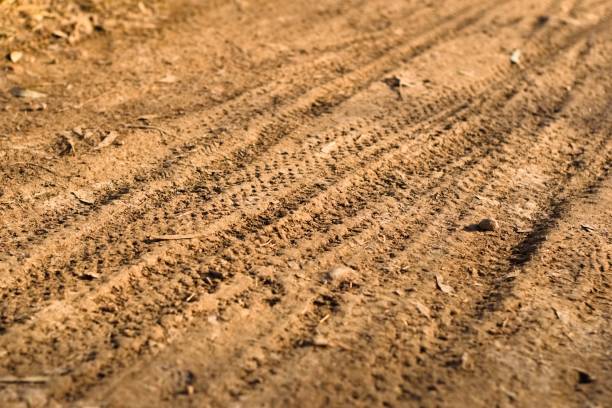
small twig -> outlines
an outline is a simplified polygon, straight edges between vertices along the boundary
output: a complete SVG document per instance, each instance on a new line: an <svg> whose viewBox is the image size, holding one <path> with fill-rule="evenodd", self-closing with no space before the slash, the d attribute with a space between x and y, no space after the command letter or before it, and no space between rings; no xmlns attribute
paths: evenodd
<svg viewBox="0 0 612 408"><path fill-rule="evenodd" d="M142 125L124 124L125 127L129 129L138 129L155 130L159 132L160 132L161 136L168 136L169 132L162 128L156 126L146 125Z"/></svg>
<svg viewBox="0 0 612 408"><path fill-rule="evenodd" d="M187 234L167 235L151 236L147 238L147 242L169 241L172 240L183 240L199 238L203 236L205 234L201 234L197 233L199 234Z"/></svg>
<svg viewBox="0 0 612 408"><path fill-rule="evenodd" d="M341 342L335 341L330 345L338 347L346 351L355 352L357 351Z"/></svg>
<svg viewBox="0 0 612 408"><path fill-rule="evenodd" d="M93 205L95 202L95 200L91 200L84 197L81 197L77 192L73 191L71 191L71 194L80 202L87 205Z"/></svg>
<svg viewBox="0 0 612 408"><path fill-rule="evenodd" d="M50 377L46 376L28 376L24 377L8 376L0 377L0 383L5 383L35 384L46 383L50 381Z"/></svg>
<svg viewBox="0 0 612 408"><path fill-rule="evenodd" d="M44 170L53 175L57 177L60 177L57 173L50 169L42 165L34 163L20 162L15 162L14 165L20 165L32 167L36 167Z"/></svg>
<svg viewBox="0 0 612 408"><path fill-rule="evenodd" d="M14 165L19 165L28 167L32 167L39 168L43 170L56 177L57 179L53 181L60 183L59 184L65 188L69 187L62 181L61 182L61 178L66 178L68 177L57 173L43 165L35 163L19 162L15 162L11 164Z"/></svg>

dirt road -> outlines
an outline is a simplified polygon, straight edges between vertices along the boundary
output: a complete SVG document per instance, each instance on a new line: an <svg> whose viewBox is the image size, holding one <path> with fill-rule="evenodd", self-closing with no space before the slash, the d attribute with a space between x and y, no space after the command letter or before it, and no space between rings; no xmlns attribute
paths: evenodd
<svg viewBox="0 0 612 408"><path fill-rule="evenodd" d="M606 0L280 1L177 1L149 26L98 30L74 43L59 35L32 46L18 62L3 61L0 89L0 405L21 407L92 406L486 406L603 407L612 404L612 345L610 266L612 259L612 4ZM492 232L475 225L487 217L496 221Z"/></svg>

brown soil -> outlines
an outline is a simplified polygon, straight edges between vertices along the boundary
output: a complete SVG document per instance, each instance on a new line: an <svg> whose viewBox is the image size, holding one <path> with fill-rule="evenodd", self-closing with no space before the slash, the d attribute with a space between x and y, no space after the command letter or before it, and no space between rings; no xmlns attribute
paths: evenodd
<svg viewBox="0 0 612 408"><path fill-rule="evenodd" d="M24 51L19 62L0 62L0 407L87 406L559 406L602 407L612 404L612 344L610 268L612 260L612 4L606 0L450 0L184 1L112 15L100 7L78 8L92 24L73 36L78 23L65 21L34 32L19 22L2 42L3 52ZM16 97L15 86L47 95L36 99ZM60 27L68 37L51 34Z"/></svg>

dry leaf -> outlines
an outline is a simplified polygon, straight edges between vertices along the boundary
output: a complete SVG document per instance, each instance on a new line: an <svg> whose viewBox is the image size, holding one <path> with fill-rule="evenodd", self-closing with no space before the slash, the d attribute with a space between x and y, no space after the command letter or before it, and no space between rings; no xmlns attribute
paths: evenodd
<svg viewBox="0 0 612 408"><path fill-rule="evenodd" d="M395 90L401 86L401 81L399 77L395 76L390 76L392 77L384 78L382 81L386 84L393 90Z"/></svg>
<svg viewBox="0 0 612 408"><path fill-rule="evenodd" d="M426 306L420 302L416 301L413 302L413 303L419 312L429 319L430 317L430 309Z"/></svg>
<svg viewBox="0 0 612 408"><path fill-rule="evenodd" d="M95 198L92 193L91 193L84 191L72 191L71 193L82 203L88 205L93 205L95 202Z"/></svg>
<svg viewBox="0 0 612 408"><path fill-rule="evenodd" d="M118 135L118 133L114 131L110 131L107 135L95 148L95 150L98 150L109 146L117 139Z"/></svg>
<svg viewBox="0 0 612 408"><path fill-rule="evenodd" d="M89 281L98 279L102 276L101 275L95 272L83 272L79 277L80 279Z"/></svg>
<svg viewBox="0 0 612 408"><path fill-rule="evenodd" d="M72 128L72 132L76 135L81 138L84 137L84 133L81 127L79 126Z"/></svg>
<svg viewBox="0 0 612 408"><path fill-rule="evenodd" d="M520 277L520 271L517 269L507 274L505 277L506 280L516 279L519 275Z"/></svg>
<svg viewBox="0 0 612 408"><path fill-rule="evenodd" d="M320 347L326 347L330 346L330 344L329 340L324 337L320 335L316 335L312 340L312 344L315 346Z"/></svg>
<svg viewBox="0 0 612 408"><path fill-rule="evenodd" d="M64 39L68 38L68 34L60 30L56 30L52 32L52 35L58 38L64 38Z"/></svg>
<svg viewBox="0 0 612 408"><path fill-rule="evenodd" d="M450 294L454 292L454 289L450 286L444 283L442 278L439 274L435 276L437 286L443 293Z"/></svg>

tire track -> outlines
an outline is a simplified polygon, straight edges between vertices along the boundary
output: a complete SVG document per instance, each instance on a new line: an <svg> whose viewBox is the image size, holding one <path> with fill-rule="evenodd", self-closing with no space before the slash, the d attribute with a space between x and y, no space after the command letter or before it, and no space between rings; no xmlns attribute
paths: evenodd
<svg viewBox="0 0 612 408"><path fill-rule="evenodd" d="M275 82L264 86L254 87L254 91L242 96L239 100L233 101L233 104L221 106L212 117L218 116L218 120L223 119L223 112L225 111L240 110L240 105L250 105L248 100L261 95L272 93L276 93L283 88L279 85L286 85L288 84ZM383 54L385 49L394 44L399 45L396 43L389 43L389 40L384 38L384 36L381 36L377 38L374 38L380 42L369 46L374 50L377 50L375 56ZM281 93L275 95L275 98L280 99L286 99L293 100L296 96L305 92L304 87L292 90L292 93L283 94ZM297 69L304 70L303 63L298 64L300 65L294 67L296 71L287 73L288 78L303 77L307 77L312 76L305 73L301 73ZM173 151L174 155L187 152L193 148L191 146L193 141L188 141L184 146L180 147L181 151ZM255 112L247 112L242 114L242 116L251 116L255 113L257 113L257 109L262 109L266 107L273 107L275 104L266 102L269 105L262 105L260 108L254 107ZM313 69L319 73L324 66L315 66ZM337 68L332 65L324 69L328 70ZM240 118L242 122L238 128L244 125L244 119ZM342 56L338 56L337 61L343 60ZM225 122L230 123L235 119L230 119ZM127 187L125 186L119 186L118 190L120 191L122 187ZM166 157L162 162L167 161L168 157ZM389 32L385 32L388 38ZM337 49L333 51L339 51L342 49ZM277 74L274 78L278 79ZM363 44L359 44L358 45L363 46Z"/></svg>
<svg viewBox="0 0 612 408"><path fill-rule="evenodd" d="M237 148L233 157L195 163L183 171L173 163L168 177L177 182L177 197L155 197L156 204L124 213L130 227L116 232L114 220L106 219L100 229L79 232L92 218L71 228L71 236L88 238L65 253L40 258L40 264L21 269L6 289L21 292L5 292L11 303L3 306L3 320L13 326L0 336L0 353L9 355L6 372L22 374L38 370L51 374L56 399L107 398L107 390L120 386L114 403L131 401L136 369L158 374L165 361L171 369L197 365L197 373L213 372L208 395L185 397L218 405L244 397L254 401L297 377L288 367L311 367L301 383L307 388L316 380L312 362L320 352L305 348L325 316L331 316L332 325L340 334L372 332L387 328L379 319L363 319L378 311L386 315L381 303L355 303L355 298L400 282L410 282L425 296L431 296L431 269L419 271L417 276L402 276L403 264L433 268L447 264L468 244L481 251L461 260L480 265L493 272L483 288L469 289L472 300L453 299L452 306L461 310L446 328L447 311L435 317L439 339L424 339L428 351L416 356L429 359L412 374L393 373L396 383L435 384L435 375L457 359L458 337L469 343L478 339L461 329L509 261L498 256L510 252L521 235L503 236L489 244L475 235L463 242L447 234L481 213L482 206L474 204L474 193L520 204L527 191L539 193L538 201L547 209L554 195L583 185L572 167L577 159L589 178L611 159L605 131L585 140L573 138L583 150L571 155L561 145L568 116L577 116L574 92L594 89L590 75L596 72L601 83L610 64L595 68L575 49L590 35L607 31L608 16L592 27L562 30L548 42L535 45L525 70L517 72L497 68L493 77L471 85L468 103L452 103L463 88L440 91L429 105L415 104L388 115L380 113L395 105L388 102L366 112L371 120L355 119L333 123L373 94L370 84L352 85L344 100L321 101L305 98L286 128L278 125L280 117L260 121L268 145L254 151ZM205 240L131 248L125 236L149 233L154 224L165 233L188 226L207 226ZM321 290L318 278L326 268L337 262L356 262L374 284ZM213 346L216 357L189 338L210 330L201 319L209 315L225 319L224 346ZM527 187L508 184L521 164L528 169L536 156L549 184ZM559 74L575 69L590 76L578 78L566 91L548 71L544 81L533 77L551 67ZM107 281L83 282L74 274L95 264L86 258L103 261L99 269L111 272ZM275 352L263 357L255 368L244 371L239 364L244 353L255 353L262 344ZM374 358L393 363L396 354L386 352L398 344L373 337ZM186 364L168 361L182 356L180 345L190 346L189 353L207 357ZM359 337L341 352L355 359L368 338ZM296 278L268 272L271 266L283 267L297 262ZM358 318L352 328L343 328L338 320L349 306L355 309L346 315ZM335 363L348 361L333 348L324 351ZM600 96L591 95L590 105L610 104ZM402 302L390 312L404 315ZM41 308L26 298L45 299ZM66 245L70 234L56 234ZM154 196L147 184L143 199ZM355 253L355 245L364 244L363 252ZM440 241L425 257L418 256ZM482 19L469 30L480 30ZM240 307L250 308L251 312L237 313ZM59 338L70 338L70 343L58 343ZM575 181L563 187L566 176ZM308 124L294 124L306 116ZM508 89L495 86L510 81ZM176 399L176 389L166 395ZM448 283L458 287L454 276ZM373 73L365 82L377 80ZM316 152L311 161L302 160Z"/></svg>
<svg viewBox="0 0 612 408"><path fill-rule="evenodd" d="M235 218L240 217L240 214L234 214L234 219L237 219ZM390 144L391 146L392 148L395 143L394 140L393 142L392 140ZM46 269L53 269L48 266L47 267ZM87 254L85 254L85 256L90 256ZM188 201L190 199L192 199L188 197ZM59 269L59 266L58 267Z"/></svg>
<svg viewBox="0 0 612 408"><path fill-rule="evenodd" d="M254 378L259 378L256 384L266 384L265 375L264 373L267 371L267 365L264 363L260 363L260 368L253 374L248 375L248 379L251 380ZM414 292L417 293L426 293L425 287L429 286L427 283L423 284L421 276L409 278L410 282L412 285L416 284L417 286L413 286ZM283 366L288 367L301 367L303 362L294 360L281 356L275 355L274 361L282 361ZM370 333L375 333L381 330L374 327L358 329L357 328L356 332ZM423 379L428 377L421 372L415 375L414 378L413 384L418 384L423 381ZM364 358L364 356L356 356L356 350L348 348L348 352L351 352L352 358L356 358L358 361ZM359 318L360 316L356 313L351 320L349 316L345 316L345 318L343 321L349 320L364 321L364 319ZM597 143L593 143L592 150L591 148L590 154L597 154ZM318 322L324 315L319 314L312 317L313 322ZM321 361L338 361L337 356L333 357L329 356ZM378 262L370 267L365 266L365 270L377 270ZM289 372L287 370L283 371L276 367L274 371L278 373L278 376L282 376L284 372L285 373ZM421 253L418 249L411 245L408 252L417 253ZM489 185L487 190L494 191L499 191L496 185ZM396 236L390 234L388 238L390 242L397 242ZM598 165L596 160L593 164L595 168L605 162L605 158L603 161L600 157L599 163ZM209 394L213 395L218 395L223 393L218 390L209 390L207 391L214 391ZM296 323L296 321L300 321L303 319L294 319L296 320L289 321L287 325L290 326ZM554 190L546 195L549 197L553 197L553 201L556 195ZM380 286L388 288L388 291L391 292L391 288L387 284L383 283L379 283ZM281 327L281 329L275 331L276 335L283 337L282 336L283 331ZM207 368L214 370L214 361L206 360L212 364ZM414 256L410 256L403 261L411 260L413 262L406 262L413 265L415 260L410 259ZM289 342L290 343L285 342L287 347L292 350L293 346L293 343ZM221 353L219 358L223 358L225 356L233 354L231 353ZM445 355L453 361L456 357L456 355L448 356L445 352ZM431 363L430 365L423 367L423 370L431 370ZM391 259L395 260L402 257L396 254ZM363 265L363 260L358 260L354 262L357 264ZM391 279L394 285L398 285L397 279ZM231 364L228 366L235 367L240 367L240 364ZM458 208L464 207L465 203L459 203ZM258 400L249 400L243 401L250 401L250 403L256 403ZM271 318L270 321L276 321L281 319L275 318ZM330 329L329 332L334 333L337 331L333 329ZM440 367L444 366L443 362L440 362L438 366ZM307 372L316 372L316 370L304 370ZM316 323L312 323L312 327L316 327L318 325ZM388 347L381 347L380 350L386 350ZM295 310L296 312L301 308L296 306ZM180 346L184 346L186 344L177 345L180 351ZM347 349L341 346L340 349L344 349L347 353ZM199 401L202 401L203 396L201 394ZM303 384L305 380L302 378L300 382ZM385 264L385 261L380 261L380 264ZM502 191L498 194L502 195L505 193ZM298 352L296 354L299 356L303 354ZM405 376L404 378L399 380L401 381L406 380ZM258 372L259 372L262 377L258 377ZM371 284L367 286L370 288L373 286ZM296 291L305 290L303 288ZM265 334L265 329L261 331ZM253 344L259 344L259 340L257 342ZM430 354L435 355L435 351ZM236 394L242 395L238 391ZM256 385L252 388L257 389ZM400 305L404 305L405 308L405 304L400 303ZM286 395L286 393L282 393L281 395ZM336 328L341 331L340 327ZM547 148L544 144L543 148ZM587 162L592 163L588 159ZM499 182L503 183L503 179ZM263 319L261 320L265 321L268 319ZM359 369L358 367L354 367L355 369ZM497 268L497 265L492 267ZM485 289L484 293L488 292ZM415 387L416 388L424 388L422 387ZM471 218L465 217L469 220ZM428 270L435 269L435 267ZM554 145L551 142L550 145ZM289 293L288 296L292 296ZM290 351L290 354L294 352ZM461 355L459 352L459 358ZM418 265L414 265L413 268L416 266ZM232 335L228 334L230 336ZM265 335L268 336L268 334ZM239 370L241 369L237 368ZM292 379L295 380L295 378ZM203 399L206 400L206 398Z"/></svg>
<svg viewBox="0 0 612 408"><path fill-rule="evenodd" d="M309 102L303 103L301 104L301 108L297 108L302 110L306 109L307 114L310 110L310 105L316 102L323 97L316 92L309 98ZM103 203L108 200L107 204L112 203L113 199L121 198L124 194L118 193L116 192L127 191L127 186L122 186L115 191L110 193L111 200L101 199L102 204ZM148 193L146 198L148 199L147 201L154 205L167 199L169 193L167 193L158 200L152 201L150 196L160 195L161 192L157 190L153 190ZM275 140L263 143L258 143L264 145L262 146L255 145L255 150L252 155L255 156L261 151L260 148L269 148L271 143L275 143ZM342 93L341 88L335 88L335 89L330 86L331 89L327 89L325 93L327 95L338 95ZM257 128L247 132L245 136L246 138L251 139L258 133ZM205 140L196 140L197 143L205 146L211 144L211 139ZM197 160L203 156L209 156L211 152L197 152L199 153L198 157L191 159L193 160ZM166 191L169 187L168 185L172 186L175 184L171 182L164 183L162 180L162 193L165 188ZM350 92L344 97L336 98L338 99L334 104L340 103L342 99L350 96L351 92L356 92L356 90ZM165 176L169 178L168 169L163 168L159 171ZM342 83L345 82L351 83L350 79L343 80L341 79L336 81L340 83L337 85L343 86ZM189 177L181 174L174 174L174 179L180 179L183 177ZM136 203L139 204L146 199L137 196ZM184 154L179 151L176 151L172 154L179 157ZM227 144L223 149L223 151L231 150L231 145L228 149ZM358 77L364 75L357 71L356 76ZM369 79L371 80L366 80L366 84L361 87L368 85L367 84L373 80ZM383 62L389 60L390 58L385 57ZM102 220L96 220L97 223L102 223ZM263 121L264 123L268 120L264 119ZM185 160L186 159L183 155L182 159ZM241 159L241 157L236 157L236 159ZM43 243L37 243L42 246ZM383 63L379 63L379 65L383 65ZM410 50L413 47L409 47ZM114 215L116 218L117 214ZM330 107L334 105L332 104ZM87 209L85 212L87 213ZM372 68L369 69L372 70Z"/></svg>

